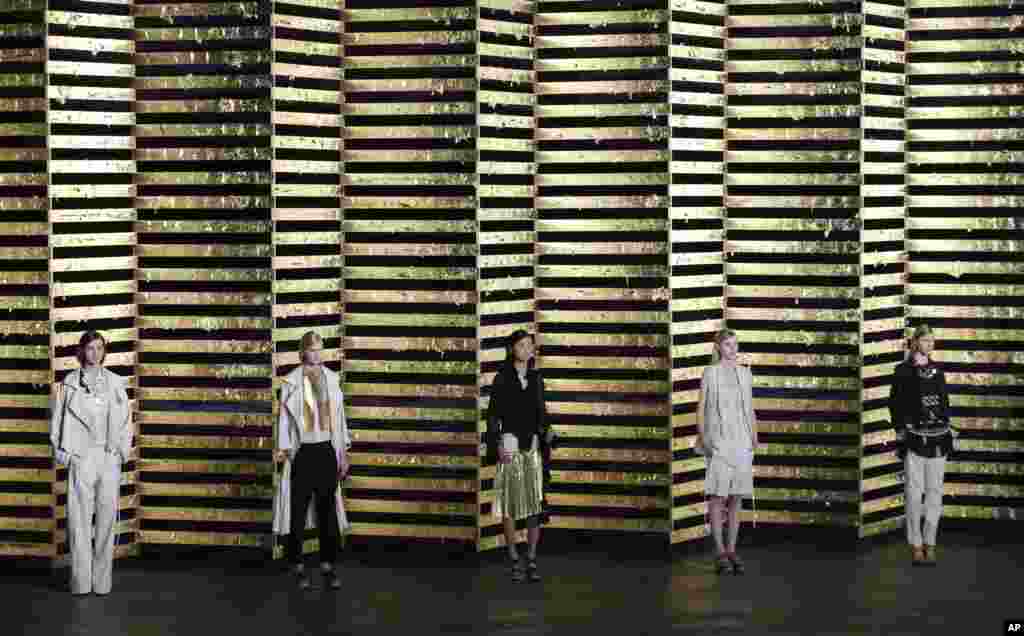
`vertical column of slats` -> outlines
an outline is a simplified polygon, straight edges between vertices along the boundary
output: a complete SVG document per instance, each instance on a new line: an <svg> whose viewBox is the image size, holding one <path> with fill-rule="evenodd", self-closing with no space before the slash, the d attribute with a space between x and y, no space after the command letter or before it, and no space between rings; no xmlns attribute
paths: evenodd
<svg viewBox="0 0 1024 636"><path fill-rule="evenodd" d="M354 440L347 504L354 535L453 540L475 544L478 533L477 335L476 236L476 6L474 2L421 2L413 9L407 1L351 0L346 3L344 41L345 95L345 235L344 300L346 393L349 399L349 423Z"/></svg>
<svg viewBox="0 0 1024 636"><path fill-rule="evenodd" d="M861 166L863 183L861 189L862 242L861 271L862 302L861 323L862 437L860 526L859 535L864 537L899 528L903 514L902 487L897 478L901 465L890 444L893 434L888 408L888 400L892 371L904 354L906 254L904 242L905 206L905 127L904 118L906 13L903 0L890 2L864 2L863 7L862 129Z"/></svg>
<svg viewBox="0 0 1024 636"><path fill-rule="evenodd" d="M478 126L478 171L479 319L478 338L481 390L479 431L485 432L490 387L496 372L505 359L505 338L513 331L521 328L535 334L534 294L535 238L534 175L536 164L534 146L536 94L535 89L533 34L534 11L530 3L519 0L480 0L478 4L479 60ZM484 466L480 474L480 537L478 548L482 550L504 545L499 519L492 514L494 466Z"/></svg>
<svg viewBox="0 0 1024 636"><path fill-rule="evenodd" d="M728 0L727 262L727 325L738 332L742 358L752 366L755 380L754 399L760 421L761 447L755 466L758 520L770 523L854 527L859 520L860 435L859 406L860 238L858 216L860 185L860 4L852 2L758 4L750 0Z"/></svg>
<svg viewBox="0 0 1024 636"><path fill-rule="evenodd" d="M540 2L536 23L538 90L537 304L542 366L546 378L548 412L562 443L553 456L553 481L548 497L555 527L597 530L667 532L669 513L669 377L668 166L668 17L666 2L652 1Z"/></svg>
<svg viewBox="0 0 1024 636"><path fill-rule="evenodd" d="M911 325L929 324L936 330L937 358L943 366L950 386L953 424L964 432L959 441L961 451L947 465L944 516L953 519L994 520L1020 519L1024 486L1021 375L1024 352L1022 229L1024 142L1024 6L1015 3L914 0L910 5L908 148L908 244L911 262L909 286Z"/></svg>
<svg viewBox="0 0 1024 636"><path fill-rule="evenodd" d="M50 0L48 15L48 56L50 220L51 322L53 333L55 382L80 365L76 357L79 336L87 329L98 329L108 340L105 366L134 385L137 340L135 295L136 247L134 197L133 82L134 70L133 16L128 2L91 3L78 0ZM116 555L133 554L137 527L135 454L123 470ZM57 509L58 545L66 549L66 510L62 496Z"/></svg>
<svg viewBox="0 0 1024 636"><path fill-rule="evenodd" d="M45 0L29 0L4 4L0 9L0 557L52 557L56 555L54 511L56 507L55 473L48 446L47 398L51 379L49 306L47 190L45 32Z"/></svg>
<svg viewBox="0 0 1024 636"><path fill-rule="evenodd" d="M696 436L695 415L702 372L711 361L714 333L723 326L724 288L725 283L723 246L725 211L724 203L725 139L725 3L696 0L677 0L671 3L671 170L671 237L672 437L672 544L705 536L704 460L691 450Z"/></svg>
<svg viewBox="0 0 1024 636"><path fill-rule="evenodd" d="M273 235L275 371L278 377L288 374L298 363L298 342L304 332L314 330L324 339L323 359L334 371L339 369L341 334L341 270L342 264L340 179L342 143L341 0L278 0L273 7L273 74L274 176ZM279 387L275 387L275 413L279 412ZM310 549L317 541L311 538Z"/></svg>
<svg viewBox="0 0 1024 636"><path fill-rule="evenodd" d="M139 349L141 541L145 544L262 546L269 531L272 484L270 456L272 426L271 291L271 97L269 4L253 2L136 2L137 122L139 269Z"/></svg>

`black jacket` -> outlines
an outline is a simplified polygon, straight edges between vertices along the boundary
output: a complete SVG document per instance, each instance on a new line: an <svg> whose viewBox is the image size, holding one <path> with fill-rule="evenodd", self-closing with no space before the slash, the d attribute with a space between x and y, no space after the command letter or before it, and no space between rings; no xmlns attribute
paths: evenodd
<svg viewBox="0 0 1024 636"><path fill-rule="evenodd" d="M909 358L895 367L890 391L889 406L891 420L898 439L904 447L901 452L908 448L918 454L935 457L935 453L948 454L952 451L952 434L928 438L913 434L913 430L920 428L922 417L922 404L920 386L917 370ZM936 367L936 382L942 412L948 425L950 409L948 391L943 371Z"/></svg>
<svg viewBox="0 0 1024 636"><path fill-rule="evenodd" d="M523 406L517 404L521 394L518 378L513 363L505 363L495 376L492 384L487 416L487 428L484 441L487 447L486 464L491 465L497 462L498 450L504 427L504 422L510 420L515 408ZM550 429L547 418L544 381L539 371L531 368L528 374L531 382L535 382L537 387L535 404L538 442L543 465L543 475L545 499L541 522L547 523L549 516L547 512L546 494L550 483L550 467L551 451L555 444L548 444L548 433ZM524 433L520 436L519 445L522 449L530 448L532 433Z"/></svg>

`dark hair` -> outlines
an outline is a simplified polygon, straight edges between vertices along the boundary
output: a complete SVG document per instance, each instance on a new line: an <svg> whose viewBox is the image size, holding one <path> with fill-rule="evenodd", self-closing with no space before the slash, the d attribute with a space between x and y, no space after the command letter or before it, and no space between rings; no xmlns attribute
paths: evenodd
<svg viewBox="0 0 1024 636"><path fill-rule="evenodd" d="M529 338L533 340L533 335L524 329L518 329L508 336L506 342L506 365L512 365L515 361L514 348L519 341L525 338ZM532 369L535 363L535 359L531 359L528 367Z"/></svg>
<svg viewBox="0 0 1024 636"><path fill-rule="evenodd" d="M99 332L95 330L89 330L82 335L79 341L76 357L82 367L86 366L85 355L85 350L88 345L95 340L103 341L104 349L103 355L98 363L102 365L107 353L107 342L104 336Z"/></svg>

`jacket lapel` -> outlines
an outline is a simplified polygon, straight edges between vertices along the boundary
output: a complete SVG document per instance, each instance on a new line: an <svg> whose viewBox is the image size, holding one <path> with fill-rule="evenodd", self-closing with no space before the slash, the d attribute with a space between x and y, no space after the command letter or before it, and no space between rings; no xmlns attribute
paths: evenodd
<svg viewBox="0 0 1024 636"><path fill-rule="evenodd" d="M303 430L302 429L303 416L301 382L301 366L294 371L288 374L282 386L282 404L299 431Z"/></svg>
<svg viewBox="0 0 1024 636"><path fill-rule="evenodd" d="M64 381L64 390L68 392L67 409L86 429L95 434L96 432L91 425L91 419L86 414L86 406L83 401L88 399L85 393L78 385L79 372L74 370Z"/></svg>

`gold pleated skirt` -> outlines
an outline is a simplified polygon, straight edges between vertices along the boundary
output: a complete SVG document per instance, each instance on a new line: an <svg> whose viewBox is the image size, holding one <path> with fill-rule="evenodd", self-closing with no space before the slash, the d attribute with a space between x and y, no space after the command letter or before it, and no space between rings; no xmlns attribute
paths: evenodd
<svg viewBox="0 0 1024 636"><path fill-rule="evenodd" d="M508 518L519 520L540 514L542 510L543 488L543 472L541 455L538 449L535 448L527 452L516 452L508 464L498 463L495 481L496 495L492 513L500 518Z"/></svg>

